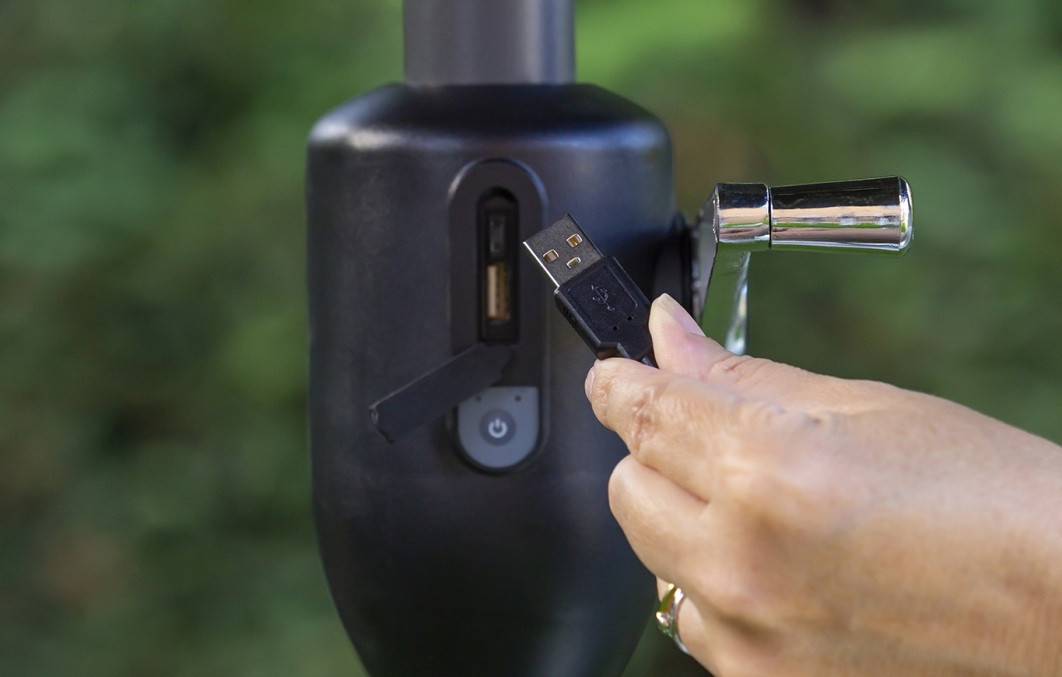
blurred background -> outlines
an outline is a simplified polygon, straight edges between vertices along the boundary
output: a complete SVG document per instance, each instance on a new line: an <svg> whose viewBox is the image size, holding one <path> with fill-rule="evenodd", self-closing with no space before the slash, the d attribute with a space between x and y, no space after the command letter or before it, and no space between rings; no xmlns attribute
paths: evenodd
<svg viewBox="0 0 1062 677"><path fill-rule="evenodd" d="M305 135L316 118L352 96L401 77L400 1L392 0L0 0L0 674L30 677L324 677L362 674L327 595L310 522L306 438L303 165ZM752 257L751 352L825 373L887 381L952 399L1062 443L1062 4L1055 0L588 0L579 4L579 77L614 89L662 116L674 133L680 207L694 213L717 181L804 182L899 173L912 182L918 232L911 253L902 260L766 253ZM627 676L695 674L654 629L646 635Z"/></svg>

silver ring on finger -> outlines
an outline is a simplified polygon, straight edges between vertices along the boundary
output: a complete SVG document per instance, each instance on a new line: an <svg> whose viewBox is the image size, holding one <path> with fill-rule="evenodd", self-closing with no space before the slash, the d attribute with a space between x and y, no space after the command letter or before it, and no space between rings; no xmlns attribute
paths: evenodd
<svg viewBox="0 0 1062 677"><path fill-rule="evenodd" d="M682 652L688 655L689 651L680 638L678 624L678 615L682 604L685 599L685 594L679 587L670 583L668 589L661 601L655 616L660 631L665 635L671 638Z"/></svg>

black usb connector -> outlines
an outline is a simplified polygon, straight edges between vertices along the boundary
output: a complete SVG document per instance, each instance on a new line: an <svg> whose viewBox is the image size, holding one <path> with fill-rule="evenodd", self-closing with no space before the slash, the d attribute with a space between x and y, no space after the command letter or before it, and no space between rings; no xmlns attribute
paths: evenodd
<svg viewBox="0 0 1062 677"><path fill-rule="evenodd" d="M621 356L655 366L651 337L648 328L650 302L614 257L604 257L569 214L522 243L525 249L555 286L555 300L562 313L599 359Z"/></svg>

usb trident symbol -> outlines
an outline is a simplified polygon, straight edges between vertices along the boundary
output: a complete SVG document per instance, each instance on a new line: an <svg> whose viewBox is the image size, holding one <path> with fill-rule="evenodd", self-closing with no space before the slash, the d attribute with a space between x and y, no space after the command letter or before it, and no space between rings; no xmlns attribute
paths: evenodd
<svg viewBox="0 0 1062 677"><path fill-rule="evenodd" d="M602 287L590 286L594 291L593 300L600 304L605 305L606 309L610 311L615 310L613 306L609 304L609 293L606 288Z"/></svg>

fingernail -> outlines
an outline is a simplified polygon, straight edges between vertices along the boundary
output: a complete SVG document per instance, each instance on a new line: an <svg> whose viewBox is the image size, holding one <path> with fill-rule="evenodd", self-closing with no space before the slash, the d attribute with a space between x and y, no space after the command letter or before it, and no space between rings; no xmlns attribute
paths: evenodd
<svg viewBox="0 0 1062 677"><path fill-rule="evenodd" d="M692 317L677 301L667 294L663 294L659 299L663 308L671 318L675 320L686 332L701 336L705 335L702 329Z"/></svg>
<svg viewBox="0 0 1062 677"><path fill-rule="evenodd" d="M585 393L588 399L592 398L591 397L595 374L596 362L595 366L590 369L588 373L584 383L584 387Z"/></svg>

